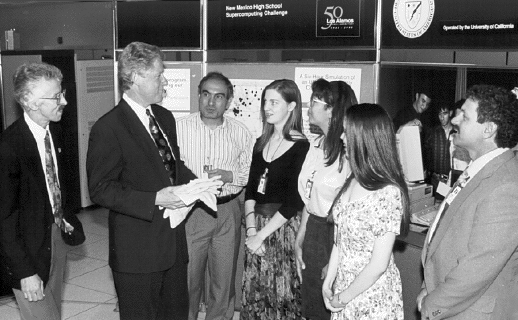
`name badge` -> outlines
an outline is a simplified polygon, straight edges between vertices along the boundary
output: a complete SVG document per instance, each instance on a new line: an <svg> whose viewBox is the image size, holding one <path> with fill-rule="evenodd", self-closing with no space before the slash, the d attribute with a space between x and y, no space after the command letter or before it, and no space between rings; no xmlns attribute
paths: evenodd
<svg viewBox="0 0 518 320"><path fill-rule="evenodd" d="M450 194L447 198L446 201L448 204L449 206L453 200L460 191L462 188L459 186L457 186Z"/></svg>
<svg viewBox="0 0 518 320"><path fill-rule="evenodd" d="M268 181L267 172L268 174L268 169L266 168L264 173L261 175L258 186L257 192L263 194L265 194L267 182Z"/></svg>
<svg viewBox="0 0 518 320"><path fill-rule="evenodd" d="M311 197L311 192L313 184L313 181L309 179L308 179L306 183L304 196L308 199L312 198Z"/></svg>

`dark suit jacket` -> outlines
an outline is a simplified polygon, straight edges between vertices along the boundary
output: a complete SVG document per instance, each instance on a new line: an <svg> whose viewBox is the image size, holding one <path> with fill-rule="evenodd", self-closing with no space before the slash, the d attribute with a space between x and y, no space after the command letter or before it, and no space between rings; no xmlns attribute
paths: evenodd
<svg viewBox="0 0 518 320"><path fill-rule="evenodd" d="M431 243L424 247L422 258L424 267L424 285L428 292L423 302L422 313L426 319L463 319L468 320L491 319L497 320L518 319L518 158L514 151L509 150L487 163L458 194L445 213Z"/></svg>
<svg viewBox="0 0 518 320"><path fill-rule="evenodd" d="M54 220L45 180L45 176L38 151L36 141L23 117L19 119L3 132L0 139L0 262L2 278L12 287L19 289L21 279L38 274L46 285L49 277L51 261L51 227ZM66 190L62 188L61 193L65 220L72 225L75 229L71 236L62 233L65 242L73 245L82 243L85 239L81 223L67 205L66 200ZM50 129L54 144L58 168L59 180L62 181L62 174L61 165L63 148L61 144L59 125L50 122Z"/></svg>
<svg viewBox="0 0 518 320"><path fill-rule="evenodd" d="M163 218L163 210L155 205L156 192L171 185L168 174L152 138L126 101L121 100L117 106L98 120L91 130L87 158L87 169L90 195L93 202L110 209L109 220L109 265L114 271L133 273L150 273L169 269L177 261L186 263L188 259L184 222L172 230L168 219ZM177 142L175 121L171 112L157 105L153 105L152 109L156 119L170 143L176 162L177 185L184 184L195 178L194 174L188 169L180 159L180 154Z"/></svg>

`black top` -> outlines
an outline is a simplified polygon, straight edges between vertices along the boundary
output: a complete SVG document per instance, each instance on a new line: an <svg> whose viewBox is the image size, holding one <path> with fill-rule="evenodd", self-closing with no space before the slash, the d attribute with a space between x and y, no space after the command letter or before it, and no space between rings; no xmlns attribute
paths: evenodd
<svg viewBox="0 0 518 320"><path fill-rule="evenodd" d="M286 152L276 159L269 163L265 161L262 155L262 150L253 154L248 183L245 194L245 200L254 200L258 203L280 203L282 204L278 211L284 218L289 219L296 215L298 211L302 210L304 204L301 199L297 189L298 177L307 152L309 148L309 142L306 140L298 140ZM265 194L257 192L259 181L266 168L268 168L266 191Z"/></svg>

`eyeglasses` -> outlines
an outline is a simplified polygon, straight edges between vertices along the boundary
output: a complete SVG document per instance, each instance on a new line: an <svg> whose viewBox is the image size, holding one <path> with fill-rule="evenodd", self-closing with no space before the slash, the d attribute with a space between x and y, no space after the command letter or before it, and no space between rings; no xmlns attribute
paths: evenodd
<svg viewBox="0 0 518 320"><path fill-rule="evenodd" d="M55 97L49 98L43 97L39 99L53 100L56 100L56 103L60 104L59 103L63 100L61 99L65 99L66 89L63 89L63 90L55 95Z"/></svg>
<svg viewBox="0 0 518 320"><path fill-rule="evenodd" d="M313 106L314 103L318 103L329 106L330 105L325 102L316 98L312 98L312 101L310 102L310 106Z"/></svg>

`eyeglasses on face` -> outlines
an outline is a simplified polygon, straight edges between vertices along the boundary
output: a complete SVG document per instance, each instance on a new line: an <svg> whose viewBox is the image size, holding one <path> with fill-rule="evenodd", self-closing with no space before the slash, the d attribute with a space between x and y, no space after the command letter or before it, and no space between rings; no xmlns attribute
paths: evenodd
<svg viewBox="0 0 518 320"><path fill-rule="evenodd" d="M56 103L60 103L65 97L66 91L66 89L63 89L63 90L55 95L55 97L49 97L51 98L43 97L39 99L52 100L56 100Z"/></svg>
<svg viewBox="0 0 518 320"><path fill-rule="evenodd" d="M315 102L316 103L319 103L324 105L325 106L329 106L329 104L327 104L327 103L323 101L318 99L319 98L312 98L311 103L310 101L310 106L313 106Z"/></svg>

